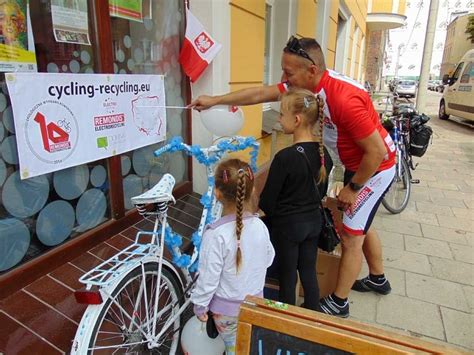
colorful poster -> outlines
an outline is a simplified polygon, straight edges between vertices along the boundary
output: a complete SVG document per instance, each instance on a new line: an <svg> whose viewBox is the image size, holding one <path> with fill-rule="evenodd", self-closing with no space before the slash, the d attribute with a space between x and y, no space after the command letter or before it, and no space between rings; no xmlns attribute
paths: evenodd
<svg viewBox="0 0 474 355"><path fill-rule="evenodd" d="M86 45L90 45L90 39L88 25L88 11L87 0L51 0L51 10L54 36L57 42L80 44Z"/></svg>
<svg viewBox="0 0 474 355"><path fill-rule="evenodd" d="M0 0L0 72L23 71L37 71L36 59L34 47L34 43L31 25L29 15L29 9L26 0Z"/></svg>
<svg viewBox="0 0 474 355"><path fill-rule="evenodd" d="M21 178L24 179L109 157L162 141L166 138L166 122L164 76L158 75L128 75L41 73L8 73L6 79L12 103L20 167Z"/></svg>
<svg viewBox="0 0 474 355"><path fill-rule="evenodd" d="M109 0L109 8L110 16L122 18L135 21L143 22L143 0Z"/></svg>

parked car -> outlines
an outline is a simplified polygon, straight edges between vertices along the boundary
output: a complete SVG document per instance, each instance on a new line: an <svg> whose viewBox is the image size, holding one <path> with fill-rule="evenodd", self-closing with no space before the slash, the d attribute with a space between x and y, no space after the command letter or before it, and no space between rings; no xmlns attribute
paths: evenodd
<svg viewBox="0 0 474 355"><path fill-rule="evenodd" d="M463 118L467 120L474 121L474 106L473 102L474 80L474 49L472 49L467 51L461 59L453 73L452 76L445 75L443 78L443 83L446 86L444 90L443 95L440 101L439 110L439 118L444 120L450 117L448 115L454 115Z"/></svg>
<svg viewBox="0 0 474 355"><path fill-rule="evenodd" d="M442 85L441 80L428 80L428 87L427 85L428 90L435 91L437 91L439 85Z"/></svg>
<svg viewBox="0 0 474 355"><path fill-rule="evenodd" d="M414 98L416 95L417 84L416 81L412 80L400 80L395 88L394 92L400 97Z"/></svg>

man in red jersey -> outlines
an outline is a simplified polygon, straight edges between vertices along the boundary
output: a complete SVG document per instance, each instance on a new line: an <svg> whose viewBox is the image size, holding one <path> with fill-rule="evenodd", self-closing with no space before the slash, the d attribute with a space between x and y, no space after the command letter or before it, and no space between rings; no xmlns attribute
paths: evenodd
<svg viewBox="0 0 474 355"><path fill-rule="evenodd" d="M290 87L298 87L308 89L325 99L324 111L325 117L323 137L325 145L335 153L345 167L344 186L337 196L340 206L344 209L342 239L342 253L338 278L335 291L330 295L320 300L321 312L341 317L349 317L348 295L351 289L361 292L372 291L381 294L388 294L392 290L384 274L383 268L381 243L375 230L370 226L384 194L393 179L395 168L395 146L389 135L381 125L369 96L362 86L353 80L326 68L323 54L320 46L314 39L306 38L298 39L292 36L283 51L281 62L283 72L281 83L275 85L249 88L219 96L200 96L189 105L199 111L219 104L236 105L248 105L278 100L280 94ZM362 279L356 280L361 268L363 254L369 266L369 275Z"/></svg>

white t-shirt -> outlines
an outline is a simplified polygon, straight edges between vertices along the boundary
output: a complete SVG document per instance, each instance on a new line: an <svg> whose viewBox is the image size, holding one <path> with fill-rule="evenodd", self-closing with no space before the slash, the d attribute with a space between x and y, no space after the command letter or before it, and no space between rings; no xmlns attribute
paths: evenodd
<svg viewBox="0 0 474 355"><path fill-rule="evenodd" d="M242 231L240 245L242 257L240 268L237 274L236 267L237 238L235 232L235 215L227 215L207 227L204 233L200 251L199 270L199 276L191 297L191 301L195 306L195 314L204 314L209 308L213 313L231 316L236 316L241 303L247 295L262 295L267 268L271 265L275 254L274 249L270 241L268 229L258 217L249 213L244 213L243 222L244 226Z"/></svg>

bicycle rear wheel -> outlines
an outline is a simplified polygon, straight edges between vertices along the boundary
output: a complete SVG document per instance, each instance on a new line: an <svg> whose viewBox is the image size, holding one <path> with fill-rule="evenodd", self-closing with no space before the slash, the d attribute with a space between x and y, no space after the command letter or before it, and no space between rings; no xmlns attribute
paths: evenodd
<svg viewBox="0 0 474 355"><path fill-rule="evenodd" d="M409 169L408 165L405 159L401 159L397 164L396 169L395 176L388 190L384 196L382 202L383 206L390 212L393 214L397 214L402 212L406 207L408 203L411 191L411 181ZM398 165L401 163L400 170Z"/></svg>
<svg viewBox="0 0 474 355"><path fill-rule="evenodd" d="M177 318L160 339L152 346L146 336L152 326L153 309L156 299L156 292L158 273L158 262L149 262L144 265L144 275L140 266L129 272L110 294L116 303L109 298L105 300L101 312L96 312L97 316L90 324L93 328L88 344L88 354L174 354L178 351L179 343L180 317ZM156 320L156 333L158 333L165 323L178 311L183 292L176 277L164 267L162 271L161 282L158 300L158 316Z"/></svg>

